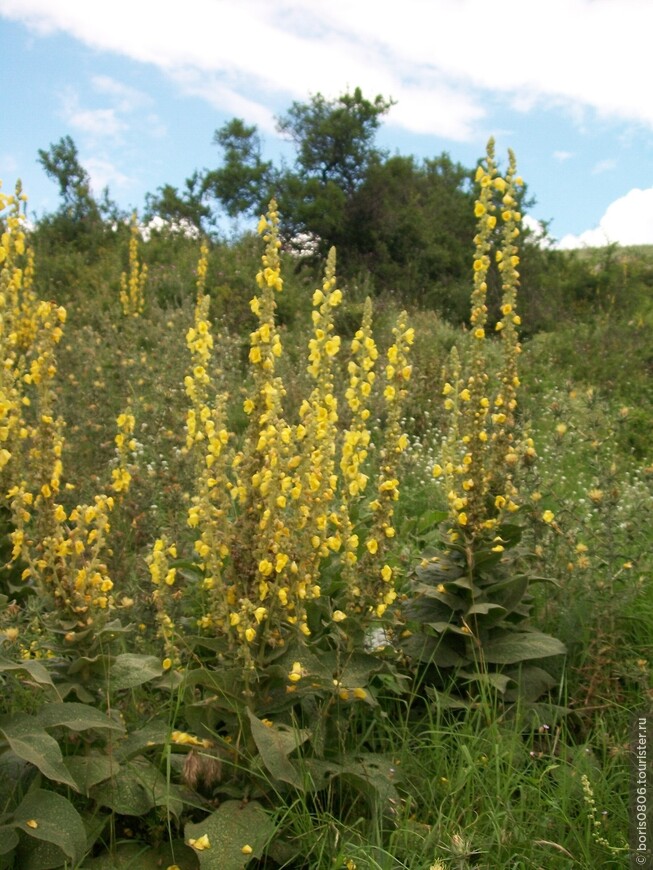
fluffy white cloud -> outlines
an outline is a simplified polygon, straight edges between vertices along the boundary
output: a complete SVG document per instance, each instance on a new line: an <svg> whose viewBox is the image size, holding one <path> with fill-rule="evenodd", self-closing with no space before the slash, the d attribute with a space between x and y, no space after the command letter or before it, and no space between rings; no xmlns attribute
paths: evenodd
<svg viewBox="0 0 653 870"><path fill-rule="evenodd" d="M497 0L489 7L486 0L402 0L401 4L371 0L330 0L329 4L303 0L185 0L184 6L152 0L0 0L0 14L25 23L40 33L63 31L95 48L111 51L154 65L175 78L181 86L227 112L239 111L249 120L271 126L271 103L284 104L320 90L330 97L359 84L367 94L381 93L398 101L388 121L413 132L428 133L459 140L480 136L489 92L524 112L538 105L564 106L580 120L588 109L608 117L643 123L653 129L653 105L649 93L649 45L653 24L653 3L642 0Z"/></svg>
<svg viewBox="0 0 653 870"><path fill-rule="evenodd" d="M622 245L653 244L653 188L643 189L635 188L609 205L600 221L599 226L578 235L567 235L558 241L556 248L569 249L584 247L598 247L612 243L618 243Z"/></svg>
<svg viewBox="0 0 653 870"><path fill-rule="evenodd" d="M78 95L70 89L62 97L62 114L66 121L72 128L97 140L102 140L108 138L117 138L127 129L127 125L119 116L114 108L85 109L80 106Z"/></svg>
<svg viewBox="0 0 653 870"><path fill-rule="evenodd" d="M95 156L85 159L82 157L81 161L90 176L92 192L96 195L100 195L106 187L128 189L132 183L132 180L118 169L110 160Z"/></svg>

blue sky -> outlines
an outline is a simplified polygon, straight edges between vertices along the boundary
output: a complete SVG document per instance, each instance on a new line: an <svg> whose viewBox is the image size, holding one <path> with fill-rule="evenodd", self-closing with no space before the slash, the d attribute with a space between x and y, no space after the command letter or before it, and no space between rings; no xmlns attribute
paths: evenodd
<svg viewBox="0 0 653 870"><path fill-rule="evenodd" d="M153 0L0 0L0 68L5 96L0 144L0 177L6 192L20 176L36 215L57 208L57 190L38 164L38 152L65 135L73 137L97 191L108 184L111 196L124 208L142 208L145 194L168 182L179 187L194 170L219 165L220 152L212 143L213 131L235 115L259 126L267 158L291 157L292 149L276 133L274 117L318 91L330 98L359 85L370 98L380 93L397 101L385 120L377 142L389 151L426 157L445 152L469 167L483 154L488 136L495 136L500 157L509 146L516 152L519 169L537 200L530 217L550 221L550 232L564 246L615 241L624 244L653 242L653 99L650 95L650 36L653 31L653 3L648 0L318 0L189 0L176 4Z"/></svg>

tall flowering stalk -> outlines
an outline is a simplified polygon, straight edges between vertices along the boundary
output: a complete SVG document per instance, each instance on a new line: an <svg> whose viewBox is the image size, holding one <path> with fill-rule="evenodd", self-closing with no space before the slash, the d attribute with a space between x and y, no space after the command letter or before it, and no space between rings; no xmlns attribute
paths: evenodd
<svg viewBox="0 0 653 870"><path fill-rule="evenodd" d="M372 333L372 302L368 296L365 301L362 322L351 343L351 358L348 365L349 383L344 394L351 413L351 424L343 433L339 466L341 474L340 511L340 524L343 552L343 580L349 606L359 612L363 609L360 574L355 567L358 561L359 536L352 521L353 514L364 496L369 478L364 470L368 456L371 438L368 422L370 416L369 401L376 378L375 365L378 358L378 352Z"/></svg>
<svg viewBox="0 0 653 870"><path fill-rule="evenodd" d="M281 340L276 325L276 294L283 291L279 253L279 220L276 204L272 200L267 217L262 217L258 227L266 246L257 280L260 293L251 300L250 306L260 325L251 333L249 358L254 380L252 394L245 400L244 409L250 419L243 449L235 458L236 483L234 493L240 511L238 540L232 550L235 601L229 615L230 625L240 639L245 641L245 651L259 637L260 627L264 622L266 635L273 644L280 641L279 626L283 620L296 621L295 603L286 578L292 569L289 551L291 533L287 517L287 506L293 485L292 471L300 462L288 464L292 447L292 429L285 420L282 403L285 391L282 381L276 373L276 362L282 353Z"/></svg>
<svg viewBox="0 0 653 870"><path fill-rule="evenodd" d="M129 257L129 271L121 273L120 290L119 296L124 316L136 318L140 316L144 310L145 298L144 290L147 279L148 269L147 265L139 261L138 251L139 245L139 228L135 211L132 216L130 228Z"/></svg>
<svg viewBox="0 0 653 870"><path fill-rule="evenodd" d="M300 630L305 634L310 633L305 619L304 602L320 595L319 578L320 564L330 553L339 551L342 545L340 517L334 507L338 484L336 469L336 453L338 405L335 395L333 363L340 350L340 337L334 334L333 312L342 301L342 292L336 286L335 263L335 248L329 251L322 287L315 290L313 297L313 335L309 341L308 372L314 383L310 396L302 402L299 412L300 421L294 431L294 440L301 447L299 464L293 457L290 463L297 466L293 473L291 493L296 495L293 505L293 531L292 564L298 567L291 588Z"/></svg>
<svg viewBox="0 0 653 870"><path fill-rule="evenodd" d="M451 414L451 430L443 463L435 465L434 476L445 474L453 534L463 531L471 537L497 527L503 513L517 510L516 489L512 481L514 467L519 459L516 437L514 433L518 386L517 359L521 349L517 334L520 319L516 311L519 277L516 241L521 217L517 209L517 188L522 182L515 175L515 162L512 152L506 178L499 176L495 160L493 140L489 141L485 165L480 165L475 176L480 190L474 211L478 220L473 266L474 280L470 317L472 348L470 372L467 378L461 378L458 357L452 357L452 375L444 386L445 407ZM501 318L494 328L501 334L503 355L502 371L498 375L498 386L492 382L488 371L486 347L488 322L487 291L493 251L497 238L498 213L501 220L499 242L494 257L502 282Z"/></svg>
<svg viewBox="0 0 653 870"><path fill-rule="evenodd" d="M516 363L519 355L517 300L519 259L516 242L519 236L518 180L512 153L505 179L499 175L494 158L494 144L489 142L485 164L478 167L476 178L480 190L475 209L478 224L473 265L474 285L471 300L471 360L465 377L456 349L452 350L449 377L443 388L445 408L450 413L450 427L443 446L442 459L432 470L435 477L444 477L449 505L449 519L445 525L443 550L424 559L418 568L415 596L405 607L412 633L404 646L408 654L432 666L436 685L465 694L496 691L512 699L522 691L529 700L556 682L541 668L539 660L566 652L563 645L554 638L535 631L528 623L530 604L528 591L529 579L517 545L520 539L520 525L506 521L519 507L515 473L518 462L536 455L531 440L518 439L515 415L519 382ZM502 284L501 317L494 329L501 335L502 361L499 372L490 375L487 348L487 281L493 255Z"/></svg>
<svg viewBox="0 0 653 870"><path fill-rule="evenodd" d="M34 581L42 595L53 600L57 614L64 619L72 619L73 626L67 636L68 641L74 639L75 632L105 619L107 614L117 606L113 593L114 586L107 563L109 552L110 516L116 506L116 497L102 493L95 496L91 504L80 504L69 513L58 499L63 471L60 455L63 441L62 435L54 441L54 466L50 477L35 494L23 479L8 491L14 529L10 535L13 547L12 561L20 558L26 565L22 579ZM113 469L111 488L117 496L123 496L129 489L131 478L127 465L134 447L133 439L134 419L130 412L119 414L117 422L116 449L117 467Z"/></svg>
<svg viewBox="0 0 653 870"><path fill-rule="evenodd" d="M228 478L230 463L228 449L229 436L225 422L225 396L217 392L210 373L212 367L214 342L209 314L210 297L204 293L208 261L208 247L204 243L201 248L197 271L197 295L194 324L188 331L186 339L191 358L190 372L185 379L186 391L191 404L187 414L186 450L193 456L195 465L195 489L188 515L188 523L197 533L194 545L204 577L203 588L207 592L205 610L200 622L202 628L223 629L227 626L232 592L224 587L223 574L225 561L230 553L230 535L228 520L231 503Z"/></svg>
<svg viewBox="0 0 653 870"><path fill-rule="evenodd" d="M25 396L24 376L29 375L27 356L35 340L38 327L36 320L36 304L32 288L33 272L33 257L27 245L21 208L26 199L18 182L14 196L3 194L0 185L0 313L0 470L5 491L11 483L11 475L6 467L28 433L24 419L24 413L30 399Z"/></svg>
<svg viewBox="0 0 653 870"><path fill-rule="evenodd" d="M408 361L409 350L414 341L414 330L407 326L407 313L402 311L393 330L394 342L387 351L387 361L384 372L385 384L383 393L386 409L386 421L383 444L380 453L380 466L377 480L376 497L369 503L373 514L372 527L365 542L367 578L364 590L368 612L376 617L382 617L398 596L395 587L396 571L387 563L386 557L390 544L396 533L393 521L395 504L399 497L399 467L401 455L408 445L408 438L402 429L401 421L404 404L407 394L406 386L411 376L412 368Z"/></svg>

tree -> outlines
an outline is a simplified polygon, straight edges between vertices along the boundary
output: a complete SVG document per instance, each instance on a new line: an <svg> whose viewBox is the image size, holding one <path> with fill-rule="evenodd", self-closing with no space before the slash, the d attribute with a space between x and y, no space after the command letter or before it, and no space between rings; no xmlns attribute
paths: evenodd
<svg viewBox="0 0 653 870"><path fill-rule="evenodd" d="M438 157L419 162L412 156L396 155L385 160L376 160L369 166L366 178L352 199L348 212L345 233L345 255L350 271L366 267L375 278L377 286L414 300L427 301L442 309L451 310L457 283L466 279L469 270L475 224L469 170L444 153ZM464 315L468 306L468 290L465 285L462 297Z"/></svg>
<svg viewBox="0 0 653 870"><path fill-rule="evenodd" d="M204 177L196 170L192 176L185 180L185 189L180 192L177 188L169 184L164 185L158 188L156 194L146 193L146 202L145 219L151 219L158 216L174 227L185 226L191 226L201 231L205 223L210 217L211 211L206 201L206 195L204 187Z"/></svg>
<svg viewBox="0 0 653 870"><path fill-rule="evenodd" d="M220 202L229 216L234 218L244 213L263 210L270 193L269 187L272 176L272 163L261 160L261 142L256 126L247 126L241 118L234 118L215 131L213 142L224 150L222 168L206 172L203 182L203 191L212 195Z"/></svg>
<svg viewBox="0 0 653 870"><path fill-rule="evenodd" d="M348 92L329 102L321 93L312 96L309 103L294 102L286 114L278 119L278 130L292 139L297 149L297 163L300 173L307 178L315 178L325 185L329 182L335 183L349 198L365 179L370 162L380 155L374 146L374 138L382 117L394 103L377 94L373 102L364 98L360 88L356 88L352 94Z"/></svg>
<svg viewBox="0 0 653 870"><path fill-rule="evenodd" d="M59 185L59 192L63 201L62 208L66 215L74 220L80 220L86 218L99 216L99 211L90 189L90 177L79 161L77 148L72 138L68 135L51 145L48 151L38 149L39 161L48 176Z"/></svg>

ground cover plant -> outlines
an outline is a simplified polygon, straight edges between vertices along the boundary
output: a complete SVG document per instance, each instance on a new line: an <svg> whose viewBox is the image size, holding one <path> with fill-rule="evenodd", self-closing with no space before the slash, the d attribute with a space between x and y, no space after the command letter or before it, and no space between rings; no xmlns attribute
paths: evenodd
<svg viewBox="0 0 653 870"><path fill-rule="evenodd" d="M453 328L428 311L401 311L392 299L372 300L357 286L339 288L335 250L317 281L283 249L283 220L273 200L261 220L254 268L251 239L241 248L166 236L142 240L136 220L103 247L94 294L68 287L61 304L41 289L21 206L23 192L2 196L0 461L4 566L0 599L0 868L314 868L615 867L627 862L628 744L634 711L650 708L651 451L633 409L580 377L564 330L520 344L520 181L512 154L502 175L490 146L475 175L476 238L470 240L471 310L467 329ZM65 245L45 267L52 275L70 272Z"/></svg>

